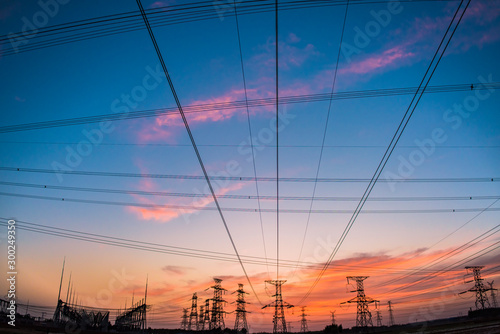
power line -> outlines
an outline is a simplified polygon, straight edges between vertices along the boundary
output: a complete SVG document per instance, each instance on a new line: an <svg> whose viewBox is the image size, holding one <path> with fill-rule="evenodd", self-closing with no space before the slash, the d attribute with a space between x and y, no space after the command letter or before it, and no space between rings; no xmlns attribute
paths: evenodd
<svg viewBox="0 0 500 334"><path fill-rule="evenodd" d="M159 179L192 180L205 180L205 176L193 175L165 174L141 173L117 172L89 171L59 170L35 168L19 168L2 166L0 171L18 172L71 175L88 176L117 177ZM383 179L379 178L377 182L396 183L479 183L500 182L500 177L464 177L462 178L431 178L393 179L389 178ZM364 178L317 178L309 178L289 177L285 178L281 177L279 182L314 182L337 183L363 183L370 182L370 179ZM211 180L253 182L257 180L261 182L276 182L277 179L273 177L262 177L232 176L214 176L207 176Z"/></svg>
<svg viewBox="0 0 500 334"><path fill-rule="evenodd" d="M71 191L120 194L125 195L136 194L134 195L155 196L193 198L206 198L210 194L192 193L184 193L157 191L147 191L127 189L93 188L87 187L65 186L12 182L8 182L0 181L0 185L8 186L55 190ZM463 201L500 199L500 195L480 196L421 196L403 197L371 197L366 201L383 202L408 202L431 201ZM276 200L276 196L260 195L232 195L227 194L223 195L218 195L218 199L253 200ZM317 201L325 201L342 202L359 201L360 197L348 197L322 196L313 198ZM280 196L280 200L285 201L309 201L313 199L312 197L304 196Z"/></svg>
<svg viewBox="0 0 500 334"><path fill-rule="evenodd" d="M114 113L55 120L11 125L0 127L0 133L5 133L71 126L77 125L98 123L104 121L118 121L178 114L177 107L162 108L134 111L118 114ZM365 98L396 96L414 94L419 91L417 87L407 87L405 88L397 88L342 92L331 94L315 94L291 96L280 97L279 104L286 104L305 103L334 100L345 100ZM247 103L244 101L230 101L232 102L213 103L193 105L188 105L183 109L184 113L196 113L216 110L235 109L245 108ZM456 85L445 85L428 87L424 93L440 93L470 91L471 84L458 84ZM248 107L260 107L274 105L276 101L272 98L263 98L259 99L248 100ZM484 84L480 83L473 83L473 90L495 90L500 89L500 83Z"/></svg>
<svg viewBox="0 0 500 334"><path fill-rule="evenodd" d="M264 231L262 215L260 210L261 208L259 188L257 178L255 155L252 130L250 119L250 114L248 102L248 98L246 80L243 58L240 32L236 0L233 0L234 11L235 15L235 21L237 34L242 76L243 83L244 87L245 101L247 118L251 148L252 157L252 161L254 176L256 180L255 185L257 197L257 201L259 212L259 216L263 246L264 250L264 254L267 260L267 252ZM270 276L268 267L267 265L268 276ZM248 328L245 329L248 330Z"/></svg>
<svg viewBox="0 0 500 334"><path fill-rule="evenodd" d="M445 40L463 4L462 0L457 8L453 17L423 77L416 92L411 101L395 133L370 182L365 191L361 200L352 215L349 221L324 267L320 272L317 278L307 293L301 300L300 304L306 300L327 269L329 264L333 259L342 245L349 232L356 220L377 181L403 133L420 100L436 69L464 15L471 1L469 0L445 45L432 70L431 69L435 59L438 55ZM430 76L426 76L430 71ZM422 91L420 88L423 86Z"/></svg>
<svg viewBox="0 0 500 334"><path fill-rule="evenodd" d="M63 228L40 224L25 222L27 221L16 220L16 225L20 229L32 232L76 240L144 251L196 258L238 263L238 260L234 254L197 249L167 245L137 240L115 237ZM348 269L360 269L378 271L382 271L390 273L399 273L409 271L401 268L396 270L389 268L373 268L366 266L360 266L344 264L338 264L333 267ZM261 257L242 255L242 258L245 263L257 265L265 265L267 260L273 261L276 259L266 259ZM320 265L318 263L302 261L301 266L313 268ZM282 259L282 266L289 267L294 266L296 261ZM1 217L0 224L6 226L9 219Z"/></svg>
<svg viewBox="0 0 500 334"><path fill-rule="evenodd" d="M50 47L97 38L127 33L144 29L139 11L132 11L124 13L108 15L99 17L46 27L42 27L35 30L18 32L0 36L0 44L6 45L0 52L1 57L20 53L38 50ZM146 10L149 16L155 16L150 19L152 26L158 27L216 19L220 16L213 8L215 4L211 1L197 2L179 5L172 5ZM289 1L280 5L280 11L323 7L340 6L345 4L345 0L337 1L332 0L306 1ZM273 10L271 1L261 0L238 1L243 15L265 13ZM32 42L27 45L7 46L14 39L29 38ZM353 4L373 4L386 3L390 0L367 1L353 0ZM402 0L399 2L426 2L432 0ZM456 0L440 0L444 1L458 1ZM231 16L231 12L226 15Z"/></svg>
<svg viewBox="0 0 500 334"><path fill-rule="evenodd" d="M213 211L218 211L221 207L178 205L140 203L126 202L120 202L86 199L79 199L64 197L40 196L36 195L0 192L0 196L37 199L42 200L48 200L60 202L67 202L106 205L132 207L149 208L157 210L163 209ZM480 212L488 211L491 212L499 212L500 208L442 208L440 209L397 209L364 210L363 213L368 214L418 214L439 213L457 213ZM239 208L233 207L226 207L222 210L232 212L257 212L276 213L276 209ZM347 214L352 213L352 210L316 209L311 213L324 214ZM309 213L309 209L279 209L282 213L305 214Z"/></svg>
<svg viewBox="0 0 500 334"><path fill-rule="evenodd" d="M318 179L325 145L326 137L330 116L332 103L332 99L330 99L323 134L321 146L318 163L316 171L314 186L313 187L312 198L310 202L309 211L306 222L306 224L300 250L299 252L298 261L301 259L310 221L311 212L313 205L316 192L317 184L317 179ZM349 1L347 1L345 11L342 27L341 34L337 56L333 79L332 81L331 96L333 96L335 88L340 57L341 48L342 46L345 28L349 5ZM295 273L294 271L292 277Z"/></svg>
<svg viewBox="0 0 500 334"><path fill-rule="evenodd" d="M275 58L276 56L275 65L276 89L276 115L275 113L276 121L276 220L277 242L277 260L276 264L277 270L277 280L279 280L279 52L278 27L279 29L278 20L278 0L275 0ZM286 326L285 328L285 334L286 332Z"/></svg>
<svg viewBox="0 0 500 334"><path fill-rule="evenodd" d="M209 177L204 165L185 115L169 74L161 52L158 46L152 30L140 0L136 0L141 12L144 22L148 29L149 34L152 41L166 77L180 114L191 142L201 168L212 195L213 199L233 248L251 288L256 298L260 303L260 300L254 289L243 263L240 258L239 254L223 214L220 207Z"/></svg>

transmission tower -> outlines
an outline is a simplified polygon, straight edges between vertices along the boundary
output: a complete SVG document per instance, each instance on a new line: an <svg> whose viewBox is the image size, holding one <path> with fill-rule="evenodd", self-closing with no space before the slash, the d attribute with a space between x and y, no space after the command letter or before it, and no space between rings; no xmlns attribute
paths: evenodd
<svg viewBox="0 0 500 334"><path fill-rule="evenodd" d="M393 311L391 301L388 301L389 315L389 326L394 326L395 322L394 321Z"/></svg>
<svg viewBox="0 0 500 334"><path fill-rule="evenodd" d="M197 304L198 296L197 298L197 293L195 292L192 297L192 303L191 310L189 318L188 329L190 332L193 328L194 329L198 330L198 315L197 311L198 309Z"/></svg>
<svg viewBox="0 0 500 334"><path fill-rule="evenodd" d="M375 302L376 314L377 326L379 327L383 326L382 322L382 318L380 310L380 304L379 302Z"/></svg>
<svg viewBox="0 0 500 334"><path fill-rule="evenodd" d="M186 308L183 309L183 314L181 318L182 318L181 325L181 329L186 330L187 330L188 322L188 309Z"/></svg>
<svg viewBox="0 0 500 334"><path fill-rule="evenodd" d="M335 312L337 311L330 311L331 315L331 317L332 325L336 325L335 316Z"/></svg>
<svg viewBox="0 0 500 334"><path fill-rule="evenodd" d="M459 294L470 292L476 292L476 299L475 304L477 310L482 309L486 309L490 306L486 292L490 290L484 286L480 271L484 266L468 266L464 268L467 270L467 274L472 272L474 281L475 283L474 287L468 290L464 291Z"/></svg>
<svg viewBox="0 0 500 334"><path fill-rule="evenodd" d="M208 326L208 329L212 330L212 324L210 320L210 301L211 300L207 299L205 301L205 309L203 327Z"/></svg>
<svg viewBox="0 0 500 334"><path fill-rule="evenodd" d="M490 287L490 292L493 305L494 308L497 308L498 306L496 297L496 293L494 292L498 289L493 288L493 285L494 281L490 282L487 282Z"/></svg>
<svg viewBox="0 0 500 334"><path fill-rule="evenodd" d="M225 329L224 318L225 313L223 309L224 304L226 301L222 299L222 296L227 290L221 287L222 279L214 278L215 285L214 285L207 289L207 290L211 288L215 291L212 300L212 306L210 324L210 329L221 329L221 330Z"/></svg>
<svg viewBox="0 0 500 334"><path fill-rule="evenodd" d="M357 303L357 308L356 327L364 327L373 326L371 314L367 305L377 301L366 296L364 290L363 281L369 277L367 276L347 276L347 284L349 284L349 281L352 280L356 281L357 285L357 289L350 292L357 292L357 296L348 301L342 303L340 304L349 303Z"/></svg>
<svg viewBox="0 0 500 334"><path fill-rule="evenodd" d="M302 307L301 308L301 327L300 332L304 333L309 331L308 330L307 320L306 318L307 314L305 312L305 306L304 306Z"/></svg>
<svg viewBox="0 0 500 334"><path fill-rule="evenodd" d="M290 308L294 306L283 301L282 295L281 291L282 291L281 287L287 280L268 280L264 282L275 285L276 289L276 293L271 297L276 297L275 301L269 304L262 307L263 309L267 307L274 307L275 311L273 318L273 333L287 333L287 330L285 318L284 308Z"/></svg>
<svg viewBox="0 0 500 334"><path fill-rule="evenodd" d="M198 329L196 330L205 330L205 322L204 318L205 314L204 313L204 306L202 305L200 305L199 319L198 322Z"/></svg>
<svg viewBox="0 0 500 334"><path fill-rule="evenodd" d="M236 316L234 328L235 331L241 331L245 330L245 332L248 332L248 328L246 316L247 311L245 306L247 303L245 300L245 294L249 294L243 290L243 284L238 284L238 288L239 289L232 293L238 293L236 302L237 306L236 311Z"/></svg>

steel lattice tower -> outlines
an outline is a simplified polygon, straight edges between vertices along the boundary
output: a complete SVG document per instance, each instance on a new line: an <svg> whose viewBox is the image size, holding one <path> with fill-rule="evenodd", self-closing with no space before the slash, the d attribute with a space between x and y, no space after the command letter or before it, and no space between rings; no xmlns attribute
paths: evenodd
<svg viewBox="0 0 500 334"><path fill-rule="evenodd" d="M366 296L364 290L363 281L369 277L367 276L347 276L347 284L349 284L349 281L352 280L356 281L357 285L357 289L350 292L357 292L357 296L350 300L340 304L349 303L357 303L357 308L356 327L364 327L373 326L371 312L369 311L368 304L375 302L376 300Z"/></svg>
<svg viewBox="0 0 500 334"><path fill-rule="evenodd" d="M199 319L198 322L198 330L205 330L204 310L204 306L202 305L200 305Z"/></svg>
<svg viewBox="0 0 500 334"><path fill-rule="evenodd" d="M187 330L188 322L188 309L186 308L183 309L183 314L181 318L182 318L181 325L181 329L186 330Z"/></svg>
<svg viewBox="0 0 500 334"><path fill-rule="evenodd" d="M496 297L496 293L494 292L498 289L494 289L493 286L494 281L490 282L488 282L488 284L490 287L490 292L492 300L493 306L495 308L499 307L498 306Z"/></svg>
<svg viewBox="0 0 500 334"><path fill-rule="evenodd" d="M204 328L206 323L207 326L208 324L208 329L212 329L212 324L210 320L210 301L211 300L207 299L205 301L205 305L204 322Z"/></svg>
<svg viewBox="0 0 500 334"><path fill-rule="evenodd" d="M247 311L245 306L247 303L245 300L245 294L249 294L243 290L243 284L238 284L238 288L239 289L232 293L238 293L236 303L237 307L236 312L236 317L235 321L234 330L239 331L246 330L244 331L248 332L248 327L247 323L246 316Z"/></svg>
<svg viewBox="0 0 500 334"><path fill-rule="evenodd" d="M389 315L389 326L393 326L395 323L393 315L393 311L391 301L388 301Z"/></svg>
<svg viewBox="0 0 500 334"><path fill-rule="evenodd" d="M461 292L461 294L468 292L476 292L476 299L475 304L477 310L482 309L486 309L490 306L486 292L490 290L484 286L480 271L484 266L466 266L467 273L472 272L474 281L475 283L474 287L466 291Z"/></svg>
<svg viewBox="0 0 500 334"><path fill-rule="evenodd" d="M214 291L214 295L212 299L212 306L210 324L210 329L225 329L224 318L225 313L223 309L224 304L226 301L222 299L222 296L227 290L221 287L222 279L214 278L215 285L214 285L206 290L212 288Z"/></svg>
<svg viewBox="0 0 500 334"><path fill-rule="evenodd" d="M380 310L380 304L379 302L375 302L376 314L377 326L379 327L383 326L382 322L382 318Z"/></svg>
<svg viewBox="0 0 500 334"><path fill-rule="evenodd" d="M305 306L304 306L302 307L301 308L301 327L300 332L304 333L309 331L308 330L307 320L306 318L307 314L305 312Z"/></svg>
<svg viewBox="0 0 500 334"><path fill-rule="evenodd" d="M336 325L335 318L335 312L337 311L330 311L331 315L331 317L332 325Z"/></svg>
<svg viewBox="0 0 500 334"><path fill-rule="evenodd" d="M192 303L190 315L189 317L188 328L189 331L193 329L193 325L194 327L194 329L198 330L198 314L197 310L198 310L197 304L198 296L197 298L197 293L195 292L192 297Z"/></svg>
<svg viewBox="0 0 500 334"><path fill-rule="evenodd" d="M273 333L287 333L287 330L285 318L284 308L290 308L294 306L283 301L282 295L282 291L281 287L287 280L268 280L264 282L275 285L276 289L276 293L271 297L276 297L275 301L269 304L262 307L263 308L270 307L274 306L275 312L273 318Z"/></svg>

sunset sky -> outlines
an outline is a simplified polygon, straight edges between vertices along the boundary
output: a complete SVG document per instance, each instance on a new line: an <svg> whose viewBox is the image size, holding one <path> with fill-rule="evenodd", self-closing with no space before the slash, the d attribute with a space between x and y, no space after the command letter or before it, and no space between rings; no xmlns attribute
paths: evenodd
<svg viewBox="0 0 500 334"><path fill-rule="evenodd" d="M337 322L348 328L355 324L356 306L341 303L355 297L345 276L371 276L364 282L367 296L379 300L384 324L389 320L387 302L392 301L397 324L465 314L475 304L473 294L457 294L472 287L464 266L483 265L486 281L500 284L500 78L500 0L472 0L413 114L358 217L343 240L343 234L410 104L457 9L452 31L468 1L337 1L278 1L278 44L275 38L275 1L236 1L237 21L233 1L142 1L204 165L210 177L232 239L255 291L249 285L208 187L136 1L57 0L23 1L0 2L0 154L1 270L7 273L6 252L7 219L17 220L18 303L29 304L31 315L51 317L56 305L62 265L66 258L62 295L65 300L70 272L79 304L111 310L112 322L119 310L143 297L148 278L149 327L179 328L183 308L189 308L194 291L204 300L210 297L214 276L223 279L222 286L228 290L226 311L234 311L238 282L248 291L250 331L272 331L272 311L260 308L272 301L273 287L263 281L284 278L283 299L297 307L287 311L287 319L298 332L300 307L306 305L310 330L322 330L330 321L330 311L335 311ZM277 231L276 72L276 44L278 48L279 95L278 140L279 174L279 235ZM228 328L234 325L234 312L225 318ZM333 260L323 275L319 271L329 259ZM0 285L3 296L8 289L4 279Z"/></svg>

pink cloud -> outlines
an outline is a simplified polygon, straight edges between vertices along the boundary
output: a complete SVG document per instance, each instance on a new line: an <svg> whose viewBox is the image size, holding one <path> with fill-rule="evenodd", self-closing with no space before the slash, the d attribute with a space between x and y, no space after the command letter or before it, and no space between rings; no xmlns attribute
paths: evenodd
<svg viewBox="0 0 500 334"><path fill-rule="evenodd" d="M133 197L141 203L150 205L154 205L154 207L143 208L141 207L127 207L129 211L135 213L141 220L151 220L164 223L168 222L183 215L190 214L197 211L201 208L207 207L209 204L213 203L213 199L211 195L195 199L189 199L177 197L175 198L170 198L165 201L165 197L160 198L165 202L162 204L158 204L149 198L143 197L144 196L133 195ZM241 189L245 185L242 183L236 183L227 187L221 188L217 191L217 195L223 195L227 193ZM192 206L193 208L178 209L165 207L166 206ZM151 184L143 184L141 185L145 185L145 189L152 190L158 188Z"/></svg>
<svg viewBox="0 0 500 334"><path fill-rule="evenodd" d="M16 96L15 95L15 100L19 102L25 102L26 100L26 99Z"/></svg>
<svg viewBox="0 0 500 334"><path fill-rule="evenodd" d="M151 8L157 8L166 7L170 5L171 1L155 1L148 7Z"/></svg>
<svg viewBox="0 0 500 334"><path fill-rule="evenodd" d="M346 67L339 70L339 73L343 74L348 73L362 74L371 73L378 70L385 69L392 65L393 66L397 65L402 61L414 57L415 53L406 51L401 47L397 46L390 49L384 51L380 54L371 55L363 60L352 62Z"/></svg>

